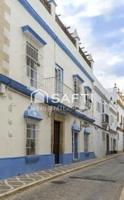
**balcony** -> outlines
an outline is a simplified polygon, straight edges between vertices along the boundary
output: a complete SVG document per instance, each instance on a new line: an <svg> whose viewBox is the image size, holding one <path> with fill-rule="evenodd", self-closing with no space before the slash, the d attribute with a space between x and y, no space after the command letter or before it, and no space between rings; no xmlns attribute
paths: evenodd
<svg viewBox="0 0 124 200"><path fill-rule="evenodd" d="M47 0L39 0L44 6L49 13L51 14L51 7Z"/></svg>
<svg viewBox="0 0 124 200"><path fill-rule="evenodd" d="M67 106L76 110L81 110L79 111L85 110L87 106L85 96L78 95L78 99L73 100L74 90L71 88L66 84L62 82L56 80L56 78L54 77L43 78L43 73L42 75L39 71L40 69L38 66L36 71L36 69L33 69L28 66L25 67L24 68L23 74L23 78L22 82L29 88L33 90L38 89L40 89L44 91L44 92L48 94L48 96L54 99L54 94L56 95L57 93L57 97L59 97L61 103Z"/></svg>

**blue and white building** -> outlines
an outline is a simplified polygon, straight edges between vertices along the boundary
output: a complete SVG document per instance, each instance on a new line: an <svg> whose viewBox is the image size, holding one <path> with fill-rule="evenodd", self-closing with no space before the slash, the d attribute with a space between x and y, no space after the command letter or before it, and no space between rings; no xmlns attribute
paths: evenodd
<svg viewBox="0 0 124 200"><path fill-rule="evenodd" d="M95 156L92 146L92 125L94 121L92 113L92 106L88 107L88 101L93 89L94 76L92 69L92 60L86 57L79 46L79 40L78 36L72 37L70 33L66 29L55 13L56 5L55 1L46 2L48 1L20 0L14 1L6 0L5 2L10 10L10 16L6 15L6 19L10 25L10 29L7 34L9 42L8 51L9 60L7 69L0 74L0 110L2 119L0 123L1 130L0 138L0 144L1 148L0 153L0 178L3 178L15 175L52 167L56 164L67 164L76 161L92 158ZM75 93L77 94L86 93L83 104L78 100L73 103L69 102L59 103L52 102L52 94L57 93L62 98L64 93L71 97ZM31 104L31 94L37 89L46 93L50 97L43 103L35 103ZM88 113L81 111L88 110Z"/></svg>
<svg viewBox="0 0 124 200"><path fill-rule="evenodd" d="M45 0L18 0L12 1L8 0L4 0L4 18L2 22L3 32L1 40L3 43L0 59L0 110L1 116L0 125L1 129L0 136L0 179L21 174L43 169L51 168L58 164L67 164L78 161L82 161L88 159L95 158L95 156L105 156L106 152L104 146L106 142L105 134L109 131L107 118L104 118L108 126L102 127L102 121L95 123L97 116L95 105L97 102L97 111L99 108L96 98L100 99L100 102L106 101L108 108L108 113L110 100L106 93L106 91L102 92L103 89L99 84L93 74L93 61L91 56L86 56L79 45L79 37L76 31L71 35L68 30L60 20L55 11L57 6L54 0L49 1ZM102 136L104 140L102 146L98 146L101 150L97 149L96 141L99 145ZM54 94L58 94L60 100L56 103ZM72 101L73 94L76 94L79 98ZM100 127L100 134L97 132ZM109 114L104 113L106 117ZM100 112L101 120L102 116Z"/></svg>

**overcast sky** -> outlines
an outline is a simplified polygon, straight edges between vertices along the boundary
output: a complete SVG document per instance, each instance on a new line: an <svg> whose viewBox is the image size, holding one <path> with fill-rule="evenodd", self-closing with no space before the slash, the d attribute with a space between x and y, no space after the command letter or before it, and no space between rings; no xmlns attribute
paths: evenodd
<svg viewBox="0 0 124 200"><path fill-rule="evenodd" d="M82 44L86 49L90 53L91 53L95 61L94 66L94 72L97 77L104 86L105 87L112 87L116 81L118 87L124 92L124 0L56 0L57 5L58 5L57 9L57 13L61 15L61 19L65 25L70 26L74 29L76 28L81 39Z"/></svg>

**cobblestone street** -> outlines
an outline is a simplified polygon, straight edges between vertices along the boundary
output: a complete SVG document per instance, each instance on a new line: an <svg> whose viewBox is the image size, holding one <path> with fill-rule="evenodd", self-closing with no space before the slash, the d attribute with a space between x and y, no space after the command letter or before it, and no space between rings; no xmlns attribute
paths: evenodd
<svg viewBox="0 0 124 200"><path fill-rule="evenodd" d="M42 200L94 200L119 200L122 188L124 187L124 156L122 155L110 160L109 160L97 166L87 168L74 172L68 174L44 183L31 188L19 193L9 197L5 199L8 200Z"/></svg>

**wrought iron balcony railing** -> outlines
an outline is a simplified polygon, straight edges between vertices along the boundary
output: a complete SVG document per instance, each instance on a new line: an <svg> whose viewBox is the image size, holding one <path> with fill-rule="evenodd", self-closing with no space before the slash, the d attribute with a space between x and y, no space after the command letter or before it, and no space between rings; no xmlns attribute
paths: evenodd
<svg viewBox="0 0 124 200"><path fill-rule="evenodd" d="M78 94L78 99L74 99L74 90L67 85L65 83L61 82L54 77L43 78L43 73L42 75L39 71L40 68L33 69L29 66L25 66L27 67L24 67L23 76L23 80L22 80L25 85L33 90L37 89L41 89L43 91L48 94L48 96L52 98L53 99L57 97L58 99L59 97L60 102L67 106L72 108L78 110L82 111L86 109L87 106L86 103L85 95Z"/></svg>

